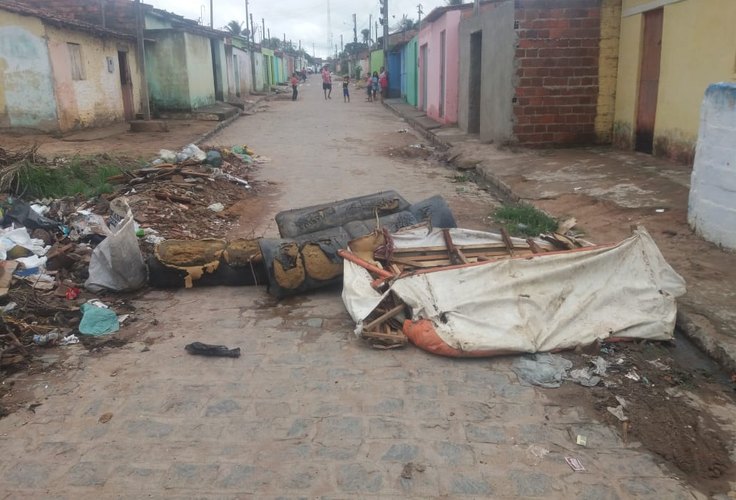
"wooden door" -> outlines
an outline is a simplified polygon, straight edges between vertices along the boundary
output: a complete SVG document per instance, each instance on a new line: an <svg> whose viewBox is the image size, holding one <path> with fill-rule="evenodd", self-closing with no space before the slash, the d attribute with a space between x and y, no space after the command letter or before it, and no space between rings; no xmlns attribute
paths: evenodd
<svg viewBox="0 0 736 500"><path fill-rule="evenodd" d="M132 80L126 51L118 51L118 64L120 77L124 115L126 121L134 120L133 94Z"/></svg>
<svg viewBox="0 0 736 500"><path fill-rule="evenodd" d="M653 153L654 132L657 104L661 54L662 31L663 23L663 8L654 10L644 13L644 23L642 53L637 110L635 146L635 150L647 153Z"/></svg>
<svg viewBox="0 0 736 500"><path fill-rule="evenodd" d="M419 57L420 65L421 89L421 102L420 109L426 112L427 108L427 98L428 58L428 49L427 44L421 46L420 51L420 59Z"/></svg>

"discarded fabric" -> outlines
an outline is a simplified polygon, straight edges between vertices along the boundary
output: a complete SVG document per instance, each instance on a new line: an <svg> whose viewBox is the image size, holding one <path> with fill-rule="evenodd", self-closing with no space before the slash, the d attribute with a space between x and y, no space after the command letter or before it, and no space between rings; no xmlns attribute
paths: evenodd
<svg viewBox="0 0 736 500"><path fill-rule="evenodd" d="M525 356L518 359L512 364L511 368L517 375L522 383L526 385L535 385L547 388L555 388L560 387L567 372L572 366L572 362L558 355L545 353L529 356Z"/></svg>
<svg viewBox="0 0 736 500"><path fill-rule="evenodd" d="M231 357L236 358L240 356L240 347L231 349L223 345L212 345L199 342L194 342L185 346L186 351L193 355L209 356L214 357Z"/></svg>
<svg viewBox="0 0 736 500"><path fill-rule="evenodd" d="M88 335L97 336L109 334L118 331L120 327L117 315L114 311L108 308L99 307L91 303L85 303L80 308L83 315L79 325L79 329L80 333Z"/></svg>

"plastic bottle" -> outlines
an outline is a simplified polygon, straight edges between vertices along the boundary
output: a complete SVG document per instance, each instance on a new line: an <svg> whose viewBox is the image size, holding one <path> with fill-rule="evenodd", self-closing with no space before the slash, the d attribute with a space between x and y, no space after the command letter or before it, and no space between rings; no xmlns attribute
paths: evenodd
<svg viewBox="0 0 736 500"><path fill-rule="evenodd" d="M59 340L63 336L58 332L53 331L49 333L44 335L37 334L33 336L33 342L38 345L42 346L54 343Z"/></svg>

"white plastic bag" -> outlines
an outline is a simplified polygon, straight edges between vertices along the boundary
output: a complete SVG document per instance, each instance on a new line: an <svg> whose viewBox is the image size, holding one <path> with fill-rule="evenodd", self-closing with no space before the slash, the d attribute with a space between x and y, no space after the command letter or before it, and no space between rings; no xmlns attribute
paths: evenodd
<svg viewBox="0 0 736 500"><path fill-rule="evenodd" d="M120 292L136 290L145 285L147 278L146 268L135 231L135 223L132 213L125 202L127 214L123 220L112 229L112 234L96 247L91 257L89 268L89 277L85 283L85 287L92 292L107 290Z"/></svg>

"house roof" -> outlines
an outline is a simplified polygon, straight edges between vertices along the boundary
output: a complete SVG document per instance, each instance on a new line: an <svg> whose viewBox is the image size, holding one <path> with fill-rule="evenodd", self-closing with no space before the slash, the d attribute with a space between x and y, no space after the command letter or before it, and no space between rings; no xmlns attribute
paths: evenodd
<svg viewBox="0 0 736 500"><path fill-rule="evenodd" d="M11 1L3 0L0 4L0 9L22 15L35 17L40 19L46 24L89 33L102 37L112 37L132 40L136 40L133 35L120 32L97 26L96 25L73 19L61 17L59 15L44 9L32 8L28 6Z"/></svg>
<svg viewBox="0 0 736 500"><path fill-rule="evenodd" d="M468 3L455 6L450 6L438 7L432 10L421 22L432 22L440 18L446 13L450 11L459 10L464 10L473 8L473 3Z"/></svg>

